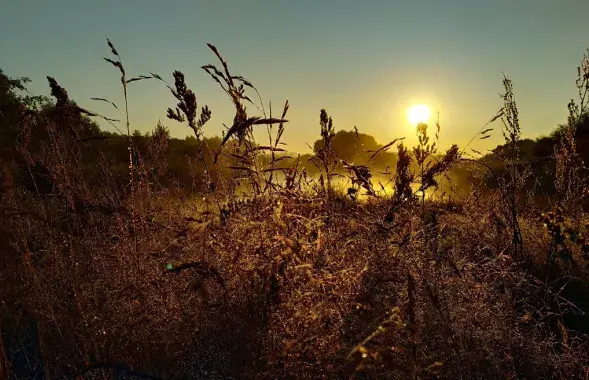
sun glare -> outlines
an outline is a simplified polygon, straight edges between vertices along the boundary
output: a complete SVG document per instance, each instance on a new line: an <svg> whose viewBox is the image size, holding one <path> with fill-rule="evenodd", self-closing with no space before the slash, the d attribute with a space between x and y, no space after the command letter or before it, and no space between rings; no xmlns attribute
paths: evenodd
<svg viewBox="0 0 589 380"><path fill-rule="evenodd" d="M426 123L429 119L431 115L431 112L428 106L423 104L419 104L411 107L407 114L408 119L411 123L416 125L420 123Z"/></svg>

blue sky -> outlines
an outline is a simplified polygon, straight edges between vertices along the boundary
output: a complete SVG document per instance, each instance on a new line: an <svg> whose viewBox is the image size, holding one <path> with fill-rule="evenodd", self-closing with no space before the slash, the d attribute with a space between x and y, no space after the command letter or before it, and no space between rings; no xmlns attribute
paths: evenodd
<svg viewBox="0 0 589 380"><path fill-rule="evenodd" d="M246 77L258 87L266 102L270 100L277 111L287 98L291 105L285 137L291 150L302 151L319 136L318 122L320 109L324 107L333 118L337 129L351 130L354 125L383 143L400 136L411 136L414 132L405 115L406 106L426 102L434 111L440 111L442 145L467 142L501 105L502 71L512 78L520 111L522 133L531 137L547 133L566 119L568 99L575 96L574 79L583 53L589 46L589 0L390 0L386 1L268 0L173 0L163 1L101 0L2 0L0 19L0 67L10 76L29 76L33 81L29 88L32 92L48 94L45 76L54 76L80 105L114 116L110 109L88 99L92 97L105 97L117 102L122 100L117 72L101 58L110 54L104 39L108 36L118 49L129 74L155 72L170 80L174 69L182 70L201 104L208 104L214 116L204 129L207 135L220 134L224 124L230 124L233 116L231 104L222 92L200 67L206 63L218 63L206 46L207 41L215 44L228 61L233 72ZM164 87L156 82L137 82L129 90L132 128L148 132L160 118L176 137L185 137L190 131L186 126L165 119L166 108L175 102ZM491 139L478 143L477 148L490 147L502 140L498 134Z"/></svg>

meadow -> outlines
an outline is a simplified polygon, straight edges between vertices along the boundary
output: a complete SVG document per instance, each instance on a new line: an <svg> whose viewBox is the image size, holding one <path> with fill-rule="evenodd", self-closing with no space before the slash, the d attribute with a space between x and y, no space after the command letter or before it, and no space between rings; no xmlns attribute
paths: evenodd
<svg viewBox="0 0 589 380"><path fill-rule="evenodd" d="M496 114L472 133L474 141L502 132L506 143L487 153L475 152L468 146L438 147L443 124L417 124L418 144L410 148L400 138L379 146L359 131L337 131L337 116L318 109L317 137L312 154L292 154L282 137L288 124L288 102L276 113L266 106L254 84L237 74L213 44L209 46L216 63L202 66L236 108L232 126L220 137L207 137L201 132L213 112L186 85L183 72L174 71L172 82L155 73L131 77L110 40L104 64L112 65L114 80L119 77L126 104L116 104L99 97L94 101L111 104L121 115L119 121L79 107L54 78L48 77L52 100L26 92L26 78L12 78L0 71L0 180L0 379L114 378L193 379L497 379L589 379L589 253L587 203L589 188L585 157L589 151L589 55L583 55L577 75L578 98L571 100L569 119L550 136L522 140L514 85L508 77L503 78L504 92ZM162 123L148 134L134 133L127 107L127 88L143 81L157 81L171 91L167 117L185 124L193 133L192 139L174 140ZM116 127L117 133L102 132L96 121ZM267 131L264 142L254 138L254 131ZM356 141L352 152L343 149Z"/></svg>

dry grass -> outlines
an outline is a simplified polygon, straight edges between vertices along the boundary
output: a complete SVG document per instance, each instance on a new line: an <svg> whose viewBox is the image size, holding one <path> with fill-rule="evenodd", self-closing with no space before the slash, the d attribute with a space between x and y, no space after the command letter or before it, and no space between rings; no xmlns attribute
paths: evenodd
<svg viewBox="0 0 589 380"><path fill-rule="evenodd" d="M85 149L96 142L82 115L91 113L75 106L55 80L50 81L58 105L54 110L30 111L14 127L22 134L17 169L31 176L34 188L18 184L2 194L0 235L2 342L1 371L16 379L24 371L42 367L47 378L106 376L124 372L135 377L180 379L189 378L589 378L589 356L585 312L589 298L584 239L559 240L557 257L548 261L546 253L555 247L557 224L566 222L551 214L550 226L537 217L537 205L522 205L523 190L515 184L517 167L510 159L511 180L497 190L449 202L420 199L412 191L413 184L424 194L463 156L455 145L438 159L435 144L428 141L427 126L420 126L420 143L412 152L399 143L394 196L379 196L372 190L370 167L344 162L354 189L345 194L332 188L331 179L339 160L329 145L334 132L332 119L322 110L320 123L324 146L317 155L326 185L318 186L296 167L280 169L279 147L289 103L278 120L258 104L262 117L248 117L243 102L251 102L244 89L256 89L242 77L230 75L227 63L213 45L209 45L224 67L203 66L227 93L236 107L234 122L216 155L228 155L237 160L233 173L246 171L252 198L238 198L232 179L211 174L221 162L198 155L207 169L205 192L213 195L195 206L184 190L157 185L167 168L160 161L167 143L165 130L155 130L145 157L131 158L129 187L122 187L112 180L113 165L103 158L97 161L99 181L87 181L88 158ZM167 112L172 119L186 121L199 140L210 112L205 105L197 121L197 102L180 72L174 72L175 86L168 86L178 101L178 109ZM267 147L254 142L252 127L266 124L269 137ZM124 85L140 79L164 79L154 74L128 79L120 61L109 61L121 69ZM583 213L567 216L568 228L578 228L586 218ZM511 140L518 139L519 124L507 117ZM288 173L282 184L272 174L279 169ZM362 190L372 194L360 202L355 195ZM506 107L515 107L509 86ZM36 337L28 350L23 345L30 336ZM411 172L411 160L418 162L419 172ZM26 139L30 134L42 134L42 139ZM129 152L135 152L133 138L129 138ZM270 152L267 162L260 159L262 152ZM233 136L239 144L225 145ZM516 107L505 115L517 115ZM50 184L39 188L40 179Z"/></svg>

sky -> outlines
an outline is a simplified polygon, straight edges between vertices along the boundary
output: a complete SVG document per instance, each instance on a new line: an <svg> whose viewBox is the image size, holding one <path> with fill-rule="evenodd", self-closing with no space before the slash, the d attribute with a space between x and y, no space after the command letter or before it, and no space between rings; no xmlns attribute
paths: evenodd
<svg viewBox="0 0 589 380"><path fill-rule="evenodd" d="M384 144L399 136L414 142L414 126L407 121L406 108L414 104L426 103L434 114L440 112L441 146L467 143L501 106L503 72L513 80L523 137L534 137L548 133L566 120L568 99L575 97L576 68L589 45L588 0L338 0L141 0L0 0L0 66L9 77L30 77L29 90L36 94L50 94L45 76L53 76L80 106L117 118L116 111L89 98L102 97L124 104L117 70L101 59L110 55L105 38L113 41L130 76L155 72L171 82L173 70L182 70L200 105L208 104L213 117L203 130L207 136L220 135L224 124L230 125L234 114L230 101L214 81L200 67L208 63L219 64L205 43L213 43L227 60L234 75L243 75L259 89L267 108L270 101L276 114L288 98L290 109L284 137L291 151L305 152L319 136L319 112L323 107L334 120L335 129L351 130L355 126ZM160 82L142 81L129 85L129 112L132 129L148 132L161 120L176 138L191 134L187 126L166 119L166 108L174 105L174 98ZM503 141L499 132L491 138L471 145L478 149L490 148ZM260 113L252 106L247 107L251 117Z"/></svg>

